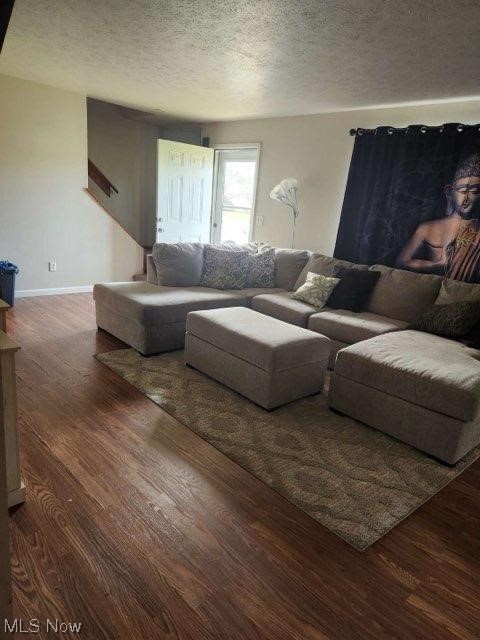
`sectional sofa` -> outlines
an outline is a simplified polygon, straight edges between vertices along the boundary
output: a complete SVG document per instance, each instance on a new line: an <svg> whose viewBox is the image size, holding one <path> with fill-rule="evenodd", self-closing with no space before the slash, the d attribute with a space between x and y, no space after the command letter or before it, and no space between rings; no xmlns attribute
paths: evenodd
<svg viewBox="0 0 480 640"><path fill-rule="evenodd" d="M202 267L192 261L191 254L168 250L164 261L148 257L147 282L97 284L94 288L97 324L145 355L183 348L187 315L190 311L228 307L249 307L259 312L324 335L332 340L329 365L333 370L329 399L332 408L362 421L452 464L480 442L480 352L461 343L405 328L435 302L444 283L439 276L415 273L379 265L359 265L303 250L277 249L275 255L275 288L264 289L218 290L200 287L197 279ZM371 269L382 272L365 310L359 313L340 309L316 309L291 297L291 292L305 282L308 271L330 276L337 265L360 269ZM456 297L480 298L480 286L448 281L448 289Z"/></svg>

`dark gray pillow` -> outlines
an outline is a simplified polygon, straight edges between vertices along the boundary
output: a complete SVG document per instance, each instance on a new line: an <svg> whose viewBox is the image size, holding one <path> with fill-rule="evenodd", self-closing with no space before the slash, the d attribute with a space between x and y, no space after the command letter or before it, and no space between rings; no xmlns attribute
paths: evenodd
<svg viewBox="0 0 480 640"><path fill-rule="evenodd" d="M204 245L200 243L158 243L153 246L152 255L157 274L157 285L177 287L192 286L198 286L202 275Z"/></svg>
<svg viewBox="0 0 480 640"><path fill-rule="evenodd" d="M307 250L283 249L275 249L275 286L289 291L293 291L296 282L300 273L307 262L310 254Z"/></svg>
<svg viewBox="0 0 480 640"><path fill-rule="evenodd" d="M243 251L233 251L210 245L206 245L204 249L204 256L203 269L200 286L221 289L241 289L246 287L249 265L250 253Z"/></svg>
<svg viewBox="0 0 480 640"><path fill-rule="evenodd" d="M460 339L466 337L480 319L480 301L467 301L441 305L433 305L416 320L406 328L430 333L454 339Z"/></svg>
<svg viewBox="0 0 480 640"><path fill-rule="evenodd" d="M271 248L258 253L249 255L249 264L247 282L247 287L258 288L273 288L275 285L275 249Z"/></svg>

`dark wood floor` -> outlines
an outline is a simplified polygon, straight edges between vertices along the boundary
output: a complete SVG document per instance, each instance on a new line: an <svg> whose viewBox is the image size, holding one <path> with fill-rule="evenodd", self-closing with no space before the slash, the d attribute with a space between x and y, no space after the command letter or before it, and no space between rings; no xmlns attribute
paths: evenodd
<svg viewBox="0 0 480 640"><path fill-rule="evenodd" d="M434 498L363 554L354 550L173 419L91 356L123 345L105 333L96 331L91 296L80 294L18 300L9 318L9 331L22 346L17 362L22 455L28 502L14 512L11 519L15 615L24 619L80 621L84 638L125 640L162 638L240 640L251 639L462 639L480 638L480 463L475 464Z"/></svg>

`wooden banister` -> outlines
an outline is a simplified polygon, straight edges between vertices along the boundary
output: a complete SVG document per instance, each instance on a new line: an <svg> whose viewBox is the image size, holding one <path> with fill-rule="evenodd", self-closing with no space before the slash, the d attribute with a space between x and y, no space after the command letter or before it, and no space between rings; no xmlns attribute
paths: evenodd
<svg viewBox="0 0 480 640"><path fill-rule="evenodd" d="M90 159L88 159L88 175L91 180L109 197L111 197L112 191L118 194L119 193L117 189L110 181Z"/></svg>

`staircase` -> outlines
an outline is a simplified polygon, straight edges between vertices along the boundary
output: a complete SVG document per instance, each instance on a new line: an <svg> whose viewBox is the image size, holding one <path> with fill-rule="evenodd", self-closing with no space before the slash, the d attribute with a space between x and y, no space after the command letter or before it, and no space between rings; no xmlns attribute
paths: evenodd
<svg viewBox="0 0 480 640"><path fill-rule="evenodd" d="M112 192L119 193L117 189L110 181L90 159L88 159L88 175L90 179L94 181L101 190L109 197L111 198Z"/></svg>
<svg viewBox="0 0 480 640"><path fill-rule="evenodd" d="M126 226L120 222L111 207L107 206L91 188L88 187L84 189L95 202L139 245L143 248L144 253L143 268L143 273L135 274L131 277L134 281L146 281L146 271L147 255L151 253L153 247L142 245ZM118 195L119 191L98 167L88 158L88 178L110 199L114 194Z"/></svg>

